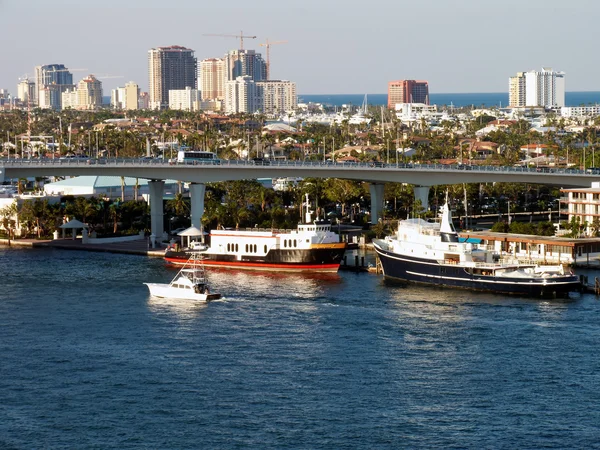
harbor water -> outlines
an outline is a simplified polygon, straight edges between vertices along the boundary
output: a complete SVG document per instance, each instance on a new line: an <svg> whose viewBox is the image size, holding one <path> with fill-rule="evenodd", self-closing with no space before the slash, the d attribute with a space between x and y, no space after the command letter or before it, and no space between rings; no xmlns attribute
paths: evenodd
<svg viewBox="0 0 600 450"><path fill-rule="evenodd" d="M346 272L314 276L218 270L209 271L214 291L223 293L224 299L201 305L150 298L144 282L168 282L176 273L157 258L53 249L19 249L0 246L2 277L0 304L0 449L58 448L306 449L489 448L598 448L600 444L600 352L600 301L592 294L574 294L567 299L541 300L412 286L390 286L374 274Z"/></svg>

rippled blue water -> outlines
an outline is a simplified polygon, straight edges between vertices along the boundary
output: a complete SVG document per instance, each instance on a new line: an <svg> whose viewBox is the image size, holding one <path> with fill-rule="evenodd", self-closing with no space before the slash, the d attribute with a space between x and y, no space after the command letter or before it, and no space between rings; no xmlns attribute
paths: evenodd
<svg viewBox="0 0 600 450"><path fill-rule="evenodd" d="M591 295L576 295L567 300L543 301L426 288L386 286L378 276L352 273L315 277L223 271L210 272L214 287L226 298L203 306L150 299L143 281L168 281L174 274L160 260L134 256L59 250L0 248L2 287L0 297L0 448L337 448L593 448L600 444L600 356L600 301Z"/></svg>

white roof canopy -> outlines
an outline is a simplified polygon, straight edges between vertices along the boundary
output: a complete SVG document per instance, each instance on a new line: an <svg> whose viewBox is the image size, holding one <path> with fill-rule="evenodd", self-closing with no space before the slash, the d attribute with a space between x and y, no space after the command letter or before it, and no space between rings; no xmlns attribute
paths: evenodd
<svg viewBox="0 0 600 450"><path fill-rule="evenodd" d="M189 228L178 233L177 232L178 236L190 236L188 237L197 236L201 236L208 233L205 233L193 226Z"/></svg>
<svg viewBox="0 0 600 450"><path fill-rule="evenodd" d="M81 222L78 220L74 219L62 225L61 224L59 228L64 229L71 229L86 228L89 226L88 225Z"/></svg>

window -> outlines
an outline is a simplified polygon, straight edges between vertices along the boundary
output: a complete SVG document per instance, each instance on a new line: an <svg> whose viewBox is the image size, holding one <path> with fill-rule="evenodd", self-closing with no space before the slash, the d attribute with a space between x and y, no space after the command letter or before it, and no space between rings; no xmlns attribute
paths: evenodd
<svg viewBox="0 0 600 450"><path fill-rule="evenodd" d="M288 247L287 246L287 240L284 240L284 248Z"/></svg>
<svg viewBox="0 0 600 450"><path fill-rule="evenodd" d="M294 239L294 247L297 247L297 241L298 240Z"/></svg>
<svg viewBox="0 0 600 450"><path fill-rule="evenodd" d="M264 252L266 255L267 251L267 245L264 245Z"/></svg>

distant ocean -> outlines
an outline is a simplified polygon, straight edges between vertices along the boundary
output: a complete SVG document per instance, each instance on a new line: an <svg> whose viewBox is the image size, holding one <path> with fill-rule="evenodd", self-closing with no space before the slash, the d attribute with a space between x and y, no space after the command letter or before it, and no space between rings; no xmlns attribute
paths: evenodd
<svg viewBox="0 0 600 450"><path fill-rule="evenodd" d="M484 106L500 106L504 107L508 105L508 93L430 93L430 103L440 106L445 105L452 105L458 107L473 106L477 107ZM320 103L332 106L340 106L344 104L351 105L362 105L364 98L364 94L353 94L319 95L303 94L298 96L299 103ZM575 106L600 103L600 91L590 91L588 92L566 92L565 97L566 106ZM387 105L387 94L368 94L367 101L369 105Z"/></svg>

